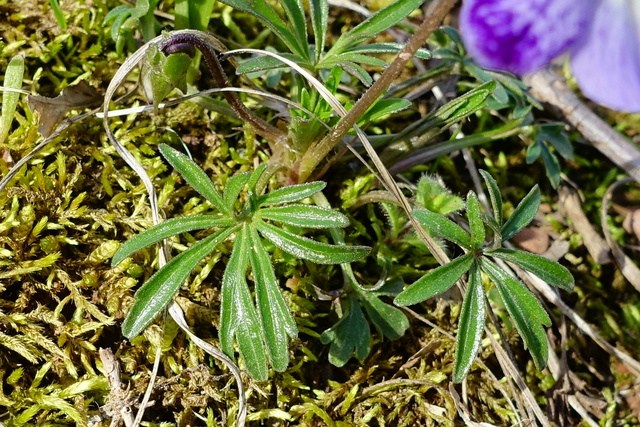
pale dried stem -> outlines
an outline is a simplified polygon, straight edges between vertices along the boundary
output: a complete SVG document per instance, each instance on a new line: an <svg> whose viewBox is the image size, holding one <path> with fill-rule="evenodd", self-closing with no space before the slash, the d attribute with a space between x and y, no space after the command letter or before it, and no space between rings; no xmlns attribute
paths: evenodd
<svg viewBox="0 0 640 427"><path fill-rule="evenodd" d="M525 83L531 86L530 92L537 99L559 109L565 119L579 131L593 146L637 181L640 182L640 153L637 148L590 109L571 91L560 77L548 69L544 69L524 78Z"/></svg>

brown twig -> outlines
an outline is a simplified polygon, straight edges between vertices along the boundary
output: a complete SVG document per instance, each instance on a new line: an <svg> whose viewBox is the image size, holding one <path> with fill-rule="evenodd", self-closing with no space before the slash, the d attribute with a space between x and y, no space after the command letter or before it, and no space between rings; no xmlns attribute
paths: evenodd
<svg viewBox="0 0 640 427"><path fill-rule="evenodd" d="M611 259L609 246L605 240L595 230L582 209L582 203L576 191L566 186L562 186L558 189L559 197L559 206L564 215L571 219L574 228L582 237L583 242L589 253L597 264L600 265L611 263Z"/></svg>
<svg viewBox="0 0 640 427"><path fill-rule="evenodd" d="M560 110L565 119L579 131L592 145L613 162L624 170L639 183L640 181L640 153L637 148L590 109L571 91L560 77L548 69L544 69L524 78L525 83L531 86L530 92L536 98L542 102L548 103Z"/></svg>
<svg viewBox="0 0 640 427"><path fill-rule="evenodd" d="M357 121L364 113L388 88L399 75L406 65L413 57L418 50L438 27L455 4L457 0L441 0L433 3L428 12L426 18L417 31L390 65L349 111L336 125L330 133L317 143L311 145L300 161L299 181L304 182L317 166L340 141L345 134L355 125Z"/></svg>

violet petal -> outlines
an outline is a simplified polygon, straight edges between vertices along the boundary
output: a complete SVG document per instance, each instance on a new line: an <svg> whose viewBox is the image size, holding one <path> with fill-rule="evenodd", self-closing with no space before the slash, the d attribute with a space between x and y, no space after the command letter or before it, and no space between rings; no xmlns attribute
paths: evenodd
<svg viewBox="0 0 640 427"><path fill-rule="evenodd" d="M587 38L572 55L571 60L572 70L584 95L597 102L614 109L636 112L640 112L640 5L637 1L623 0L603 0L595 13L593 25Z"/></svg>
<svg viewBox="0 0 640 427"><path fill-rule="evenodd" d="M460 23L461 31L467 50L480 66L523 74L530 73L544 66L557 56L567 51L581 39L588 32L594 9L601 0L464 0L460 14Z"/></svg>

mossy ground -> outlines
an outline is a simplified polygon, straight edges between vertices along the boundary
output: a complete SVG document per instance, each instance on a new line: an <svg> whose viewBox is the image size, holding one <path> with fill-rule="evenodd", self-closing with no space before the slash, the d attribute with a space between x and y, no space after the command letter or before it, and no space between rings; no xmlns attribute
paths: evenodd
<svg viewBox="0 0 640 427"><path fill-rule="evenodd" d="M110 425L104 408L113 398L97 349L111 348L120 364L123 382L135 398L144 393L157 346L163 346L162 364L146 418L150 425L228 425L235 417L238 401L234 382L228 371L191 343L169 319L163 338L157 325L149 328L144 335L129 342L118 328L130 307L135 289L157 269L156 253L148 248L113 269L109 262L121 242L152 225L143 186L109 143L99 118L89 117L71 126L25 166L0 195L0 420L7 425ZM380 426L464 425L450 392L454 342L460 306L457 296L434 299L412 308L410 330L401 340L381 342L375 333L370 357L338 368L327 362L327 347L320 343L318 335L336 321L329 315L332 302L316 298L307 291L315 284L327 291L341 287L338 267L298 266L283 260L275 264L278 275L291 278L282 286L302 333L291 345L291 367L284 373L274 373L266 383L254 383L246 376L249 419L257 425L337 425ZM84 79L102 93L125 56L118 53L101 21L115 2L62 1L69 29L60 30L47 2L0 0L0 71L15 53L25 55L25 88L34 94L54 96L67 86ZM239 123L189 103L150 115L134 115L111 119L110 124L123 143L142 160L158 190L160 207L166 218L192 214L206 210L200 198L160 159L156 147L160 142L184 143L197 161L222 186L231 174L252 169L257 159L269 157L268 148ZM608 341L631 355L640 355L640 296L613 265L597 266L565 219L556 213L557 192L547 184L542 164L525 164L525 147L514 138L472 150L476 165L487 169L497 178L505 198L515 203L536 183L542 184L551 232L570 243L569 255L563 262L576 276L576 293L561 295L578 313L601 330ZM566 395L577 394L602 425L639 425L640 405L636 380L621 363L607 354L550 306L554 324L548 331L556 353L565 348L573 381L556 383L547 371L538 372L514 330L505 331L522 376L551 418L575 426L581 418L566 407ZM513 390L505 390L503 374L490 344L484 340L478 362L470 371L462 398L473 420L501 425L515 425ZM220 281L230 246L203 262L180 291L178 299L198 335L215 343ZM565 173L585 195L584 208L594 224L599 224L598 213L605 187L623 175L595 150L579 144L575 161L563 164ZM37 122L22 98L10 137L0 147L0 172L2 176L39 141ZM454 192L464 195L471 186L461 158L443 158L405 174L413 182L422 172L439 173ZM376 247L376 227L385 227L382 211L371 205L349 211L358 232L353 240ZM340 194L363 172L338 166L326 177L336 206L341 205ZM429 262L414 258L409 248L398 242L387 242L396 262L407 267L407 281ZM611 115L609 120L632 137L637 135L638 117ZM621 229L622 214L611 218L619 238L633 244L633 238ZM175 240L177 250L194 242L200 235L193 233ZM359 275L375 283L364 263L354 264ZM628 201L637 202L638 193L629 188ZM350 24L345 14L332 28ZM216 6L217 17L227 13L224 6ZM135 90L134 75L128 80L128 89ZM241 30L248 40L255 28ZM474 124L472 120L464 126L472 134ZM137 92L126 104L139 102ZM160 6L170 11L171 1Z"/></svg>

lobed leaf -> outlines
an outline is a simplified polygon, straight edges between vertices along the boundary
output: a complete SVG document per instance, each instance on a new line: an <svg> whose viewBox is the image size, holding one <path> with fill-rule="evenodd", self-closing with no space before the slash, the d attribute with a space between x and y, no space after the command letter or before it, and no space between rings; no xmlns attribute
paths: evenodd
<svg viewBox="0 0 640 427"><path fill-rule="evenodd" d="M324 68L329 68L337 64L346 63L351 63L367 65L375 67L385 68L388 64L383 60L376 57L354 52L344 52L339 54L330 56L321 63Z"/></svg>
<svg viewBox="0 0 640 427"><path fill-rule="evenodd" d="M295 204L293 205L265 208L260 210L260 218L300 227L311 228L320 228L345 227L349 225L349 219L344 215L331 209L308 205Z"/></svg>
<svg viewBox="0 0 640 427"><path fill-rule="evenodd" d="M491 279L495 283L507 310L522 338L526 347L530 352L534 360L536 367L540 370L546 366L548 355L548 343L545 331L542 325L551 326L551 321L548 315L536 297L520 282L514 279L487 258L483 258L481 268Z"/></svg>
<svg viewBox="0 0 640 427"><path fill-rule="evenodd" d="M468 372L477 354L480 343L483 333L485 322L485 312L486 308L484 298L484 290L478 266L475 262L470 269L468 283L468 288L463 300L459 321L459 326L455 352L455 359L453 373L453 381L457 383L461 382Z"/></svg>
<svg viewBox="0 0 640 427"><path fill-rule="evenodd" d="M281 294L276 276L268 254L255 228L250 226L248 230L250 252L249 257L254 277L256 301L266 348L270 363L276 371L282 372L287 368L289 360L288 351L288 339L287 335L294 339L297 335L297 327L286 303Z"/></svg>
<svg viewBox="0 0 640 427"><path fill-rule="evenodd" d="M450 126L465 118L486 106L487 99L494 93L496 86L495 81L489 81L450 101L432 114L444 125Z"/></svg>
<svg viewBox="0 0 640 427"><path fill-rule="evenodd" d="M403 336L405 332L410 326L408 320L402 311L395 307L382 301L374 292L359 290L358 294L360 298L360 302L364 308L368 316L381 335L393 340L398 339Z"/></svg>
<svg viewBox="0 0 640 427"><path fill-rule="evenodd" d="M122 245L115 254L112 259L112 267L117 265L132 254L146 247L156 243L170 236L199 229L203 229L215 227L229 227L234 224L234 220L229 218L223 218L215 216L189 216L169 219L131 238Z"/></svg>
<svg viewBox="0 0 640 427"><path fill-rule="evenodd" d="M502 227L501 232L503 241L509 240L512 237L528 224L529 224L534 217L540 204L540 190L536 184L522 200L515 209L511 216Z"/></svg>
<svg viewBox="0 0 640 427"><path fill-rule="evenodd" d="M158 148L165 158L184 178L190 186L191 186L207 200L217 209L221 212L227 215L231 214L219 193L215 188L211 180L201 168L185 155L165 144L161 144Z"/></svg>
<svg viewBox="0 0 640 427"><path fill-rule="evenodd" d="M351 296L348 301L344 316L331 328L323 332L320 338L323 344L331 343L329 351L329 362L336 367L341 367L346 364L353 354L360 360L364 360L370 352L370 331L369 326L355 297Z"/></svg>
<svg viewBox="0 0 640 427"><path fill-rule="evenodd" d="M370 87L373 83L373 79L367 70L361 66L353 62L344 60L346 61L337 61L335 65L340 67L349 74L360 80L365 87ZM330 65L333 66L333 64Z"/></svg>
<svg viewBox="0 0 640 427"><path fill-rule="evenodd" d="M568 269L553 260L531 253L502 248L485 252L487 255L502 259L517 265L526 270L534 274L544 281L553 286L569 291L573 290L575 282L574 278Z"/></svg>
<svg viewBox="0 0 640 427"><path fill-rule="evenodd" d="M416 192L415 202L429 211L442 215L446 215L462 209L465 204L462 198L454 194L447 188L435 177L425 175L419 179Z"/></svg>
<svg viewBox="0 0 640 427"><path fill-rule="evenodd" d="M234 356L233 339L235 335L238 345L238 349L251 376L258 381L265 381L268 377L267 354L263 343L264 335L260 319L252 300L246 279L246 274L249 263L250 251L250 239L245 226L239 229L223 276L221 294L220 331L219 336L222 349L230 358Z"/></svg>
<svg viewBox="0 0 640 427"><path fill-rule="evenodd" d="M370 251L370 247L358 246L334 245L319 242L305 237L299 236L264 222L258 221L255 226L265 238L284 251L297 257L321 264L336 264L353 262L367 255Z"/></svg>
<svg viewBox="0 0 640 427"><path fill-rule="evenodd" d="M171 260L148 280L135 294L136 299L122 326L122 331L125 336L130 339L140 334L153 319L159 313L167 306L179 288L199 262L217 246L235 231L237 227L231 227L217 232L200 241L187 250Z"/></svg>
<svg viewBox="0 0 640 427"><path fill-rule="evenodd" d="M418 303L430 298L447 290L468 271L474 261L473 253L468 253L428 272L402 292L395 298L394 303L401 306L405 306Z"/></svg>
<svg viewBox="0 0 640 427"><path fill-rule="evenodd" d="M464 248L469 249L471 248L471 240L469 235L456 223L442 215L426 210L421 209L412 211L412 215L424 226L435 234L444 238Z"/></svg>

